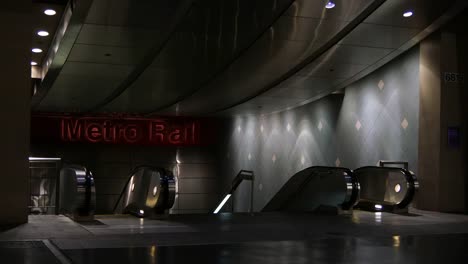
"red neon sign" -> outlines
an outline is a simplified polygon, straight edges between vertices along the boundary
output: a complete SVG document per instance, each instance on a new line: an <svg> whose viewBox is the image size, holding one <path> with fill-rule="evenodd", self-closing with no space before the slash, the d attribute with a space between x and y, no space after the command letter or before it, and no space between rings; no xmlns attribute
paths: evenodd
<svg viewBox="0 0 468 264"><path fill-rule="evenodd" d="M74 117L66 115L60 116L46 116L42 115L38 116L32 116L32 142L49 142L51 141L69 143L79 142L86 143L123 144L150 145L177 145L184 146L209 144L213 142L213 126L212 122L190 118L160 118L156 119L138 118L90 117ZM205 132L202 136L201 130Z"/></svg>

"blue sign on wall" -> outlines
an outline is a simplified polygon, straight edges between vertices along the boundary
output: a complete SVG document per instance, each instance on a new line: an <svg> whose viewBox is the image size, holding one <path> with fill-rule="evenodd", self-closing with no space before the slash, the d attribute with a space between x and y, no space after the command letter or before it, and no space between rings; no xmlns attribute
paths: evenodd
<svg viewBox="0 0 468 264"><path fill-rule="evenodd" d="M448 139L447 137L448 143L448 147L451 148L456 148L456 149L460 148L461 143L460 128L458 127L448 127L447 133Z"/></svg>

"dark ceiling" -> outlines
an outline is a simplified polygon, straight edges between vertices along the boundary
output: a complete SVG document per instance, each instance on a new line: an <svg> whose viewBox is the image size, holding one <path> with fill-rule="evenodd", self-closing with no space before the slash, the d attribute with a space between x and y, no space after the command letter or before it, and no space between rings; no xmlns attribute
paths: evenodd
<svg viewBox="0 0 468 264"><path fill-rule="evenodd" d="M335 0L336 8L326 9L327 0L164 0L81 0L76 3L64 18L52 45L47 58L51 65L42 65L45 74L39 89L32 99L33 110L46 112L119 113L146 115L202 115L219 114L228 115L270 113L302 105L340 89L364 76L408 49L466 7L466 1L418 0ZM408 10L413 10L414 15L407 19L401 15Z"/></svg>

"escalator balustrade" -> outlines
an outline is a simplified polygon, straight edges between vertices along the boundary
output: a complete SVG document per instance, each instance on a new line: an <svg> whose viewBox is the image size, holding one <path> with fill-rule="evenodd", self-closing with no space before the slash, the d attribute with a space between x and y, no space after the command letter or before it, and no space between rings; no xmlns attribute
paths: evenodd
<svg viewBox="0 0 468 264"><path fill-rule="evenodd" d="M138 217L145 217L157 214L162 214L164 213L173 206L175 198L175 178L172 172L165 169L147 166L142 166L133 170L114 208L114 213L132 214Z"/></svg>
<svg viewBox="0 0 468 264"><path fill-rule="evenodd" d="M79 165L66 165L61 168L60 173L60 207L59 212L73 219L79 221L86 221L93 220L96 207L96 196L94 178L90 170L83 166Z"/></svg>
<svg viewBox="0 0 468 264"><path fill-rule="evenodd" d="M289 179L286 183L277 193L270 202L266 205L262 211L294 211L309 212L316 211L323 208L343 210L351 210L359 198L359 184L357 180L354 176L351 170L344 168L315 166L303 170L297 173Z"/></svg>
<svg viewBox="0 0 468 264"><path fill-rule="evenodd" d="M408 206L412 201L417 191L419 185L415 175L406 169L390 167L380 167L368 166L354 170L354 175L358 178L361 188L360 200L357 206L361 209L365 210L376 211L401 212L408 212Z"/></svg>

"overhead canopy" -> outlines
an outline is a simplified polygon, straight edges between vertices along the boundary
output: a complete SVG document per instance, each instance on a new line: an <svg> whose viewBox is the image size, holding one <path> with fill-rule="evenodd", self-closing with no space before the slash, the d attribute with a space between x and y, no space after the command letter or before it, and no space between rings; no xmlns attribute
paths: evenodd
<svg viewBox="0 0 468 264"><path fill-rule="evenodd" d="M50 63L37 94L33 98L33 110L52 112L156 114L174 115L243 114L269 113L305 104L338 90L366 75L411 47L424 37L438 28L466 6L466 1L418 0L337 0L335 8L326 10L327 0L228 0L224 1L212 0L137 0L82 0L72 9L63 38L57 42L57 52L47 58ZM402 15L409 9L415 14L407 19Z"/></svg>

